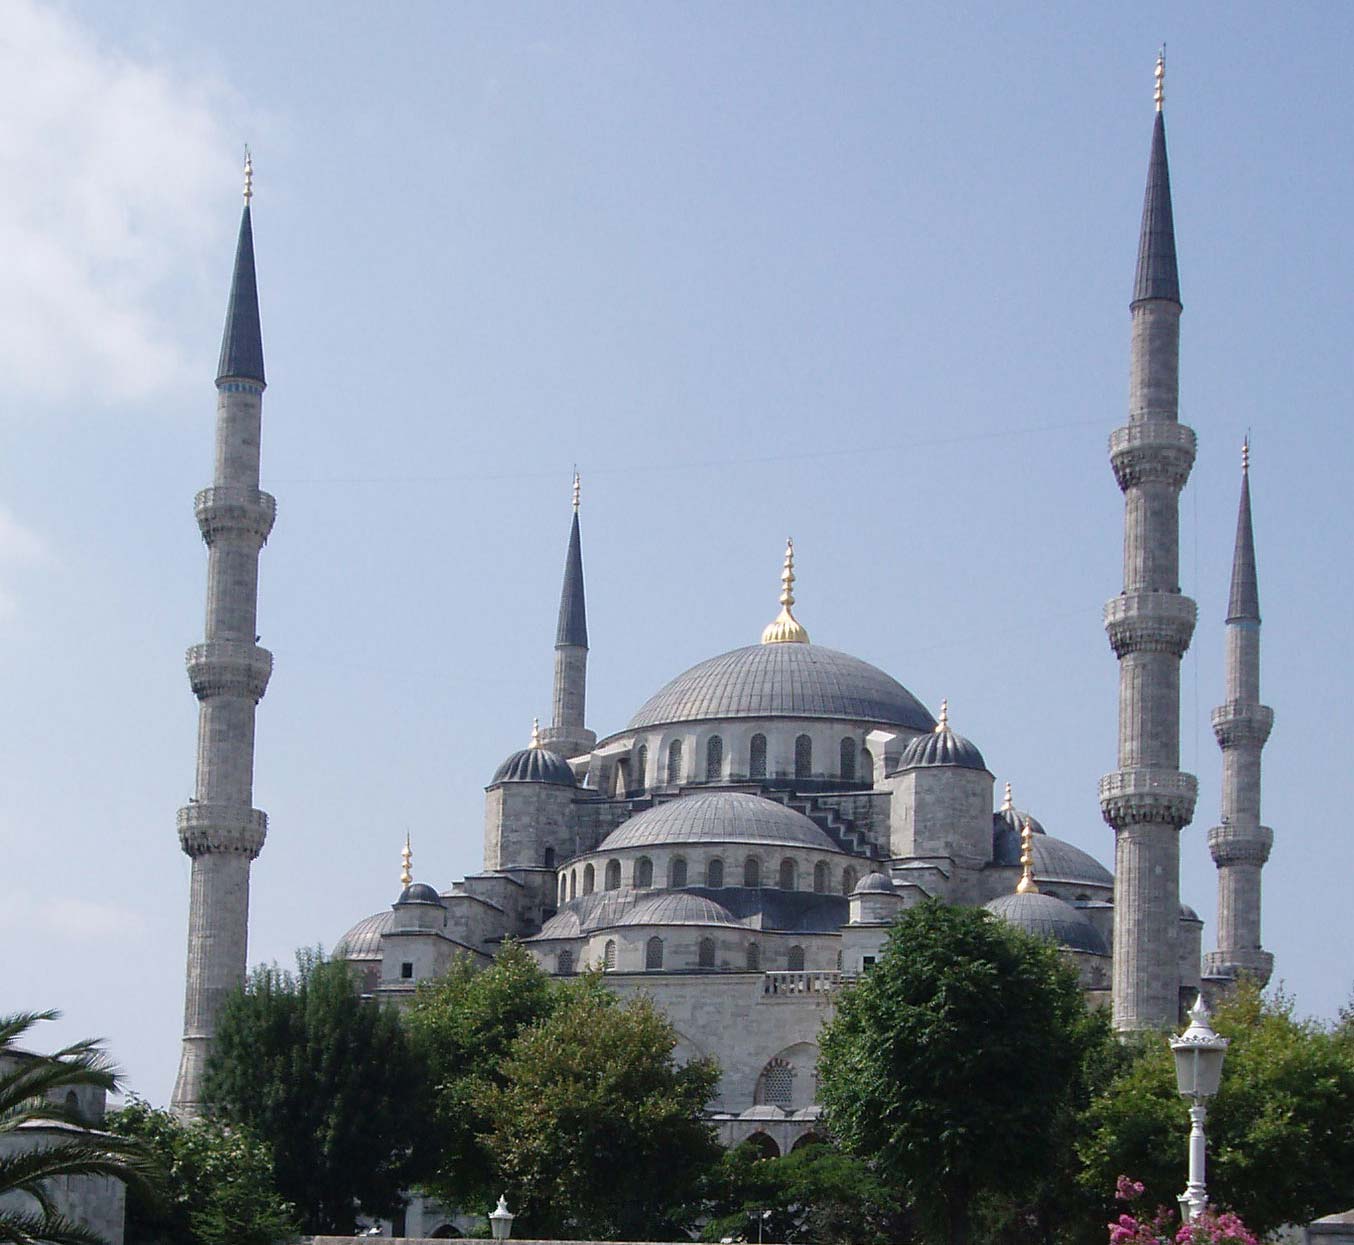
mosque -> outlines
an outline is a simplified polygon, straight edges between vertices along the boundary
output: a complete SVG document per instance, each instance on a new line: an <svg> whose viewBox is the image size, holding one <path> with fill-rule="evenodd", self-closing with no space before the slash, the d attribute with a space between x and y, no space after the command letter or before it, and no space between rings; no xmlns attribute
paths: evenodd
<svg viewBox="0 0 1354 1245"><path fill-rule="evenodd" d="M1115 836L1114 872L1018 809L1009 782L999 794L980 748L956 730L943 701L933 712L886 671L812 640L795 613L793 546L785 547L778 612L759 637L674 676L601 739L586 723L588 636L577 480L556 635L552 722L504 760L486 786L483 870L443 888L412 879L407 854L403 889L392 906L358 922L336 943L372 997L400 1001L462 956L487 965L507 937L521 940L543 967L561 977L596 967L619 993L648 992L680 1034L679 1056L713 1055L723 1072L711 1113L726 1144L752 1137L774 1154L814 1136L819 1115L815 1079L818 1032L839 990L873 964L898 912L929 897L976 906L1056 944L1093 1002L1109 1007L1120 1030L1173 1026L1197 990L1221 990L1241 972L1266 981L1273 963L1260 944L1260 876L1273 836L1260 822L1260 756L1273 716L1259 701L1259 615L1247 466L1244 470L1226 632L1227 695L1212 721L1225 760L1220 820L1208 836L1219 879L1217 949L1202 957L1202 920L1179 900L1179 830L1193 819L1197 783L1179 769L1179 666L1194 633L1195 605L1178 587L1178 500L1195 458L1195 438L1176 413L1180 302L1158 63L1155 117L1131 315L1129 421L1110 435L1111 468L1125 498L1124 589L1105 606L1106 629L1121 670L1117 767L1100 781L1101 809ZM256 637L257 559L272 526L274 499L258 488L263 366L246 165L246 196L219 370L216 478L197 498L196 517L209 550L207 637L188 651L189 680L201 706L196 792L177 824L192 870L184 1050L173 1103L186 1114L199 1109L203 1065L221 1000L244 978L249 866L263 846L267 817L252 805L254 715L272 668Z"/></svg>

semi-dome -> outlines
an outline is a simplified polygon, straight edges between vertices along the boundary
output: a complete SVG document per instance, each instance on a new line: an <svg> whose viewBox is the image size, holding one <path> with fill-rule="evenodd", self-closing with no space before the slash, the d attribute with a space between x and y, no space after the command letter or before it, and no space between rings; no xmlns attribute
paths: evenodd
<svg viewBox="0 0 1354 1245"><path fill-rule="evenodd" d="M891 879L888 875L876 871L868 874L860 880L854 889L853 894L868 894L875 893L897 895Z"/></svg>
<svg viewBox="0 0 1354 1245"><path fill-rule="evenodd" d="M642 925L719 925L732 926L740 924L727 909L707 897L680 891L660 893L638 902L614 923L619 926Z"/></svg>
<svg viewBox="0 0 1354 1245"><path fill-rule="evenodd" d="M932 731L935 721L914 695L886 673L859 659L831 649L806 643L765 643L742 648L705 660L676 677L646 702L629 721L629 730L686 722L761 717L824 718L895 725L919 731Z"/></svg>
<svg viewBox="0 0 1354 1245"><path fill-rule="evenodd" d="M361 920L345 933L333 949L332 958L339 960L378 960L382 958L381 937L391 926L394 914L392 910L386 909Z"/></svg>
<svg viewBox="0 0 1354 1245"><path fill-rule="evenodd" d="M942 701L940 719L933 730L912 740L901 756L896 770L934 766L951 766L979 770L987 770L980 750L969 740L949 727L947 702Z"/></svg>
<svg viewBox="0 0 1354 1245"><path fill-rule="evenodd" d="M435 888L425 883L413 883L406 886L397 900L397 904L428 903L442 906L442 900Z"/></svg>
<svg viewBox="0 0 1354 1245"><path fill-rule="evenodd" d="M566 759L554 751L537 745L513 753L497 769L490 785L506 782L534 782L576 787L575 776Z"/></svg>
<svg viewBox="0 0 1354 1245"><path fill-rule="evenodd" d="M1005 894L985 904L985 909L1015 927L1059 946L1098 955L1109 955L1109 950L1099 932L1069 904L1052 896L1036 892Z"/></svg>
<svg viewBox="0 0 1354 1245"><path fill-rule="evenodd" d="M763 844L801 847L834 852L841 850L824 831L804 815L774 801L744 792L699 792L659 804L632 817L607 836L597 850L602 853L620 849L703 842Z"/></svg>

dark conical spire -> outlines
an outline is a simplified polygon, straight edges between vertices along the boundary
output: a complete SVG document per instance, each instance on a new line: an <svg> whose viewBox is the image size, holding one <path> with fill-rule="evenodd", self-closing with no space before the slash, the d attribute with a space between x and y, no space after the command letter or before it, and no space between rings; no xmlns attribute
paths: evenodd
<svg viewBox="0 0 1354 1245"><path fill-rule="evenodd" d="M240 226L234 269L219 362L217 382L230 378L250 380L263 384L265 379L250 208L247 195Z"/></svg>
<svg viewBox="0 0 1354 1245"><path fill-rule="evenodd" d="M1159 109L1155 118L1141 228L1139 253L1132 301L1159 299L1180 302L1172 207L1163 113Z"/></svg>
<svg viewBox="0 0 1354 1245"><path fill-rule="evenodd" d="M579 479L575 473L573 515L567 552L557 631L556 646L588 647L584 582L579 521Z"/></svg>
<svg viewBox="0 0 1354 1245"><path fill-rule="evenodd" d="M1254 546L1249 481L1249 447L1247 443L1243 447L1243 469L1231 581L1227 622L1244 621L1259 623L1258 584Z"/></svg>

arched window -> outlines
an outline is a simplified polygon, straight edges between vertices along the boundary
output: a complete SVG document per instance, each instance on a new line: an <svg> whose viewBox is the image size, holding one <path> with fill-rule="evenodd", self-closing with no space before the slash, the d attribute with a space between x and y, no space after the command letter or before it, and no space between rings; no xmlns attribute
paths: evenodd
<svg viewBox="0 0 1354 1245"><path fill-rule="evenodd" d="M722 888L724 884L724 866L721 858L712 858L707 865L707 874L706 885L711 888Z"/></svg>
<svg viewBox="0 0 1354 1245"><path fill-rule="evenodd" d="M786 1110L793 1106L793 1089L794 1067L782 1058L774 1058L765 1066L758 1080L755 1097L756 1103L762 1105L776 1105Z"/></svg>
<svg viewBox="0 0 1354 1245"><path fill-rule="evenodd" d="M758 1159L775 1159L781 1157L780 1146L766 1133L760 1130L751 1134L744 1143L756 1150Z"/></svg>
<svg viewBox="0 0 1354 1245"><path fill-rule="evenodd" d="M812 739L806 734L801 734L795 739L794 770L796 779L805 779L810 777L812 772Z"/></svg>
<svg viewBox="0 0 1354 1245"><path fill-rule="evenodd" d="M571 870L569 876L569 897L571 900L577 897L577 870Z"/></svg>
<svg viewBox="0 0 1354 1245"><path fill-rule="evenodd" d="M840 749L840 777L844 780L852 781L856 779L857 773L857 748L855 740L850 737L846 737L841 740Z"/></svg>
<svg viewBox="0 0 1354 1245"><path fill-rule="evenodd" d="M682 779L682 743L681 739L675 739L669 744L667 759L667 771L666 780L668 785L678 785Z"/></svg>
<svg viewBox="0 0 1354 1245"><path fill-rule="evenodd" d="M857 871L852 867L848 867L843 871L842 886L842 893L849 896L855 889L857 882Z"/></svg>
<svg viewBox="0 0 1354 1245"><path fill-rule="evenodd" d="M780 889L791 891L797 889L797 871L796 862L790 858L786 858L780 863L778 883Z"/></svg>
<svg viewBox="0 0 1354 1245"><path fill-rule="evenodd" d="M860 754L862 779L872 785L874 780L874 759L871 751L867 748L862 748Z"/></svg>
<svg viewBox="0 0 1354 1245"><path fill-rule="evenodd" d="M745 860L744 871L744 879L743 883L745 887L755 888L760 886L760 864L756 857L750 856Z"/></svg>
<svg viewBox="0 0 1354 1245"><path fill-rule="evenodd" d="M827 863L819 860L814 869L814 892L819 893L827 893L829 885L829 867Z"/></svg>
<svg viewBox="0 0 1354 1245"><path fill-rule="evenodd" d="M590 863L584 866L583 875L583 896L591 895L595 888L595 871L593 865Z"/></svg>
<svg viewBox="0 0 1354 1245"><path fill-rule="evenodd" d="M746 955L746 963L748 971L760 971L761 965L761 955L760 944L754 942L748 945Z"/></svg>
<svg viewBox="0 0 1354 1245"><path fill-rule="evenodd" d="M662 938L654 936L649 939L646 944L645 963L645 969L649 971L663 969L664 946Z"/></svg>
<svg viewBox="0 0 1354 1245"><path fill-rule="evenodd" d="M789 971L805 971L805 952L803 946L795 945L789 948L787 959L787 967Z"/></svg>
<svg viewBox="0 0 1354 1245"><path fill-rule="evenodd" d="M638 790L644 790L647 785L647 745L640 745L636 752L633 773L633 789Z"/></svg>
<svg viewBox="0 0 1354 1245"><path fill-rule="evenodd" d="M559 901L561 904L567 901L567 875L561 874L559 878Z"/></svg>
<svg viewBox="0 0 1354 1245"><path fill-rule="evenodd" d="M669 863L669 887L673 889L684 888L687 884L687 862L684 857L676 856Z"/></svg>
<svg viewBox="0 0 1354 1245"><path fill-rule="evenodd" d="M653 886L653 861L647 857L642 857L636 861L634 873L634 887L639 888L648 888Z"/></svg>
<svg viewBox="0 0 1354 1245"><path fill-rule="evenodd" d="M553 846L549 846L544 849L543 858L543 865L547 868L554 868L556 864L556 851Z"/></svg>
<svg viewBox="0 0 1354 1245"><path fill-rule="evenodd" d="M619 860L614 859L607 862L605 869L605 889L609 891L619 889L621 884L621 865Z"/></svg>
<svg viewBox="0 0 1354 1245"><path fill-rule="evenodd" d="M616 966L616 945L615 941L609 939L605 944L603 965L604 971L613 971Z"/></svg>
<svg viewBox="0 0 1354 1245"><path fill-rule="evenodd" d="M698 950L698 966L704 968L711 968L715 967L716 947L714 939L708 937L700 939Z"/></svg>
<svg viewBox="0 0 1354 1245"><path fill-rule="evenodd" d="M707 743L706 756L706 771L705 776L707 782L715 782L719 780L722 774L723 758L723 742L720 736L716 735L710 737Z"/></svg>
<svg viewBox="0 0 1354 1245"><path fill-rule="evenodd" d="M767 740L764 734L758 733L751 736L749 760L749 777L756 779L764 779L767 775Z"/></svg>
<svg viewBox="0 0 1354 1245"><path fill-rule="evenodd" d="M557 958L557 973L561 976L568 976L573 974L573 954L572 950L566 948L559 952Z"/></svg>
<svg viewBox="0 0 1354 1245"><path fill-rule="evenodd" d="M79 1101L78 1096L74 1090L67 1090L65 1097L65 1104L67 1111L79 1117Z"/></svg>

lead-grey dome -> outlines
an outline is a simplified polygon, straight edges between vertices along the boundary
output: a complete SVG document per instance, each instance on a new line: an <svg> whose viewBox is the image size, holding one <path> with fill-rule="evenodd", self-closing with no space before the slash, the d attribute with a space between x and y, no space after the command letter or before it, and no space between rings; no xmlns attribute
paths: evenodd
<svg viewBox="0 0 1354 1245"><path fill-rule="evenodd" d="M739 923L726 908L704 896L679 891L657 894L638 902L614 923L619 926L640 925L717 925L735 926Z"/></svg>
<svg viewBox="0 0 1354 1245"><path fill-rule="evenodd" d="M442 906L442 900L436 889L426 883L413 883L404 888L396 904L427 903Z"/></svg>
<svg viewBox="0 0 1354 1245"><path fill-rule="evenodd" d="M391 926L394 914L392 910L387 909L370 916L355 924L335 945L332 955L335 960L378 960L382 958L381 937Z"/></svg>
<svg viewBox="0 0 1354 1245"><path fill-rule="evenodd" d="M684 796L641 812L613 831L596 850L601 853L619 849L702 842L771 844L837 852L841 849L808 817L774 801L744 792L703 792Z"/></svg>
<svg viewBox="0 0 1354 1245"><path fill-rule="evenodd" d="M1066 841L1045 834L1032 837L1033 871L1039 881L1112 887L1114 878L1103 865L1088 853Z"/></svg>
<svg viewBox="0 0 1354 1245"><path fill-rule="evenodd" d="M1045 830L1041 823L1026 812L1012 807L1004 807L993 814L993 864L1005 866L1016 866L1020 865L1021 843L1021 829L1026 819L1030 820L1032 832L1036 835L1045 835Z"/></svg>
<svg viewBox="0 0 1354 1245"><path fill-rule="evenodd" d="M885 874L877 871L868 874L855 886L853 894L864 894L875 893L897 895L891 879Z"/></svg>
<svg viewBox="0 0 1354 1245"><path fill-rule="evenodd" d="M912 740L901 756L896 770L919 767L940 766L952 766L977 770L986 770L985 761L980 751L971 741L954 731L943 722L939 727Z"/></svg>
<svg viewBox="0 0 1354 1245"><path fill-rule="evenodd" d="M771 643L744 647L703 661L669 682L637 711L628 724L630 730L681 722L757 717L799 717L840 719L896 725L920 731L931 731L935 721L914 695L883 671L850 655L816 645L797 643Z"/></svg>
<svg viewBox="0 0 1354 1245"><path fill-rule="evenodd" d="M503 782L537 782L568 786L577 786L575 776L566 759L552 750L537 746L523 749L512 754L499 766L492 779L491 786Z"/></svg>
<svg viewBox="0 0 1354 1245"><path fill-rule="evenodd" d="M1052 896L1039 893L1001 895L985 904L986 910L1019 929L1063 947L1099 955L1108 955L1109 951L1099 932L1069 904Z"/></svg>

